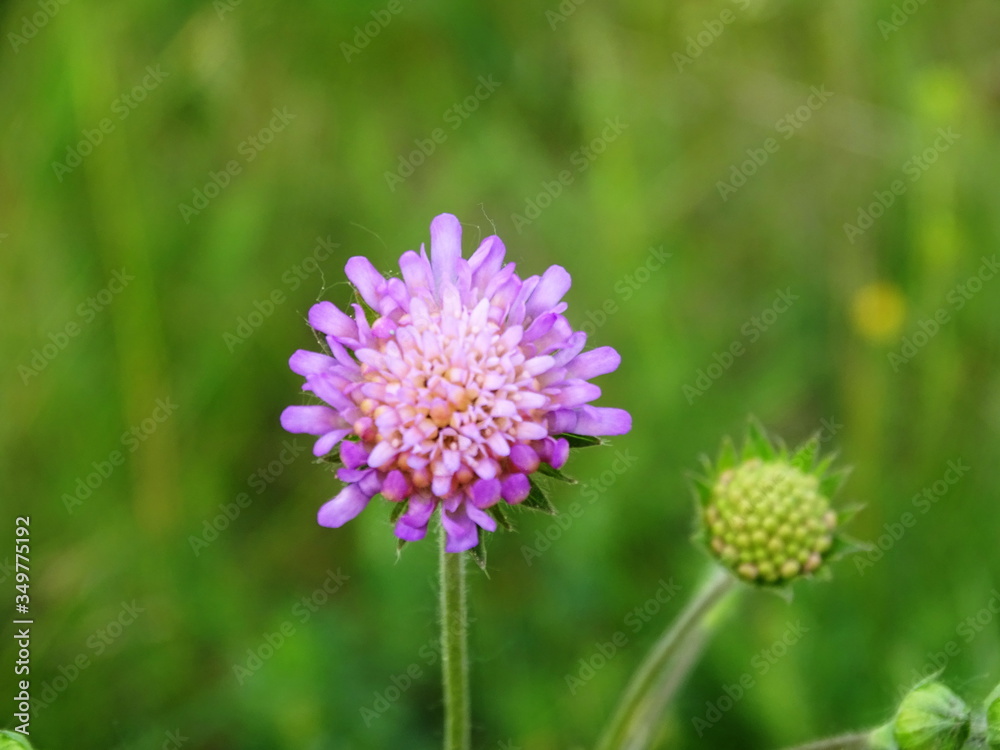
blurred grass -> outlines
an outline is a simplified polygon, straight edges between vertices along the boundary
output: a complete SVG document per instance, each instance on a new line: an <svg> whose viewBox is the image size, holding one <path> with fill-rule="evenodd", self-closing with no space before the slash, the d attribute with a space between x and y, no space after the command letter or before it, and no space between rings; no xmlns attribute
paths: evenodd
<svg viewBox="0 0 1000 750"><path fill-rule="evenodd" d="M430 218L448 210L466 222L466 248L496 230L525 274L560 262L575 276L569 317L580 325L611 299L617 309L589 340L618 347L625 364L603 382L605 404L627 406L637 417L634 432L613 442L638 460L530 567L522 554L552 519L519 516L520 531L490 542L490 577L474 576L474 701L478 747L568 748L590 744L631 670L679 599L573 697L563 679L669 576L689 588L703 563L688 543L692 510L682 474L752 413L794 442L831 420L842 426L830 442L857 469L842 499L868 503L852 531L872 541L958 458L972 470L864 575L845 562L832 584L799 588L794 603L754 596L707 654L667 726L664 747L765 748L880 722L892 712L897 689L952 639L962 645L946 676L983 695L1000 676L1000 635L994 622L967 644L956 628L985 605L997 583L998 484L993 474L1000 417L999 281L988 282L911 361L895 372L887 359L997 247L998 106L1000 102L995 4L923 5L885 40L877 24L894 13L889 0L814 8L785 2L584 4L551 29L542 6L407 2L349 63L340 50L385 4L235 5L221 16L213 5L70 1L24 44L11 41L40 4L4 3L0 90L0 303L5 371L1 428L5 517L32 514L35 695L81 653L92 662L32 724L37 747L159 747L176 727L198 748L435 748L440 709L436 668L421 650L434 638L434 544L410 545L398 564L385 514L374 508L339 532L315 526L314 511L338 484L305 457L270 473L286 439L276 419L299 391L286 356L313 341L303 317L315 299L348 300L341 267L350 254L368 255L383 269L426 238ZM939 127L962 136L852 245L842 228L934 140ZM691 724L795 620L810 630L703 738ZM775 132L775 122L805 103L812 85L835 94L727 201L716 184ZM785 287L800 298L693 404L681 393ZM61 499L169 396L179 406L73 514ZM628 128L533 221L519 230L513 219L603 130L605 118L619 118ZM902 295L904 320L882 343L868 339L850 318L855 296L878 281ZM242 686L232 670L287 620L296 634ZM437 127L448 139L393 192L384 176ZM235 158L242 171L187 224L178 207ZM115 129L61 182L52 167L106 116ZM242 491L253 501L196 557L189 540ZM345 586L303 624L292 612L330 570L351 576ZM737 18L680 73L673 57L725 8ZM361 714L414 662L424 676L369 727ZM133 598L147 609L102 654L87 644ZM27 384L18 370L73 320L82 330ZM231 348L223 339L276 289L286 297L245 342ZM77 311L123 267L136 278L86 325ZM312 254L318 236L339 244L338 253L294 289L283 275ZM502 83L455 131L444 114L475 91L480 74ZM269 124L275 107L296 116L250 163L239 145ZM159 64L168 76L121 121L112 106ZM660 245L673 257L627 297L618 286ZM582 482L597 483L616 458L610 448L570 465ZM560 508L580 500L580 488L557 488ZM262 469L271 480L258 495L248 477Z"/></svg>

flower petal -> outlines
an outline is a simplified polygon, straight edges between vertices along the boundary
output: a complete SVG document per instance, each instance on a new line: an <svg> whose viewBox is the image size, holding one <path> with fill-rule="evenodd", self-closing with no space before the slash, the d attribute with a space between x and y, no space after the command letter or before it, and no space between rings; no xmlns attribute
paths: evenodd
<svg viewBox="0 0 1000 750"><path fill-rule="evenodd" d="M539 457L536 451L528 445L521 443L512 446L510 454L510 461L518 470L528 474L532 473L538 469L540 461Z"/></svg>
<svg viewBox="0 0 1000 750"><path fill-rule="evenodd" d="M336 411L328 407L319 405L311 405L307 406L290 406L284 409L280 417L282 428L289 432L317 435L323 435L333 430L343 427L344 423Z"/></svg>
<svg viewBox="0 0 1000 750"><path fill-rule="evenodd" d="M405 283L412 293L424 290L432 291L433 287L433 273L430 265L427 260L411 250L403 254L400 259L399 264Z"/></svg>
<svg viewBox="0 0 1000 750"><path fill-rule="evenodd" d="M527 312L529 316L536 316L549 310L556 306L571 287L571 277L564 267L556 265L546 270L527 302Z"/></svg>
<svg viewBox="0 0 1000 750"><path fill-rule="evenodd" d="M335 528L339 528L357 516L368 504L370 497L364 494L357 486L352 484L347 486L336 496L321 507L318 513L317 519L320 525Z"/></svg>
<svg viewBox="0 0 1000 750"><path fill-rule="evenodd" d="M344 437L351 433L351 429L341 429L326 433L315 442L313 449L313 454L318 457L326 456Z"/></svg>
<svg viewBox="0 0 1000 750"><path fill-rule="evenodd" d="M297 374L307 377L323 372L336 365L337 361L334 358L324 354L303 350L297 350L292 356L289 361L290 369Z"/></svg>
<svg viewBox="0 0 1000 750"><path fill-rule="evenodd" d="M574 410L568 409L561 409L549 412L546 416L549 434L557 434L569 432L576 432L576 428L578 420L578 415Z"/></svg>
<svg viewBox="0 0 1000 750"><path fill-rule="evenodd" d="M526 499L530 492L530 482L527 476L523 474L512 474L504 479L502 483L502 498L510 504L516 504L521 502Z"/></svg>
<svg viewBox="0 0 1000 750"><path fill-rule="evenodd" d="M345 266L346 275L358 290L365 302L373 309L380 310L381 293L385 284L385 279L367 258L360 256L354 256L348 260Z"/></svg>
<svg viewBox="0 0 1000 750"><path fill-rule="evenodd" d="M522 367L527 375L535 376L545 372L554 367L555 361L553 357L545 355L533 358L525 362Z"/></svg>
<svg viewBox="0 0 1000 750"><path fill-rule="evenodd" d="M443 281L455 282L457 275L457 268L458 262L461 257L461 237L462 233L461 224L453 214L442 214L434 218L431 224L431 263L433 270L435 282L439 288Z"/></svg>
<svg viewBox="0 0 1000 750"><path fill-rule="evenodd" d="M595 436L624 434L630 431L632 426L632 417L628 412L622 409L602 407L583 406L578 411L578 417L575 432L581 435Z"/></svg>
<svg viewBox="0 0 1000 750"><path fill-rule="evenodd" d="M497 235L485 238L469 260L469 265L473 273L472 278L473 287L483 291L487 282L501 269L505 256L505 248L503 243Z"/></svg>
<svg viewBox="0 0 1000 750"><path fill-rule="evenodd" d="M419 541L426 537L427 529L426 523L421 526L410 523L405 514L397 520L394 530L394 534L400 539L407 541Z"/></svg>
<svg viewBox="0 0 1000 750"><path fill-rule="evenodd" d="M564 385L557 396L552 400L565 408L580 406L600 398L602 392L600 387L592 383L579 381L571 381L569 385Z"/></svg>
<svg viewBox="0 0 1000 750"><path fill-rule="evenodd" d="M389 442L383 440L376 445L368 457L368 465L373 468L377 468L381 467L395 457L398 452Z"/></svg>
<svg viewBox="0 0 1000 750"><path fill-rule="evenodd" d="M465 509L467 514L472 521L481 528L491 532L497 531L497 523L495 518L489 514L471 504L466 504Z"/></svg>
<svg viewBox="0 0 1000 750"><path fill-rule="evenodd" d="M587 334L581 330L572 334L564 343L562 349L553 355L556 362L556 367L562 367L578 356L585 346L587 338Z"/></svg>
<svg viewBox="0 0 1000 750"><path fill-rule="evenodd" d="M406 498L412 489L409 482L401 471L397 470L392 470L382 482L381 491L382 495L391 501L400 501Z"/></svg>
<svg viewBox="0 0 1000 750"><path fill-rule="evenodd" d="M621 357L615 349L609 346L605 346L580 354L567 365L567 371L571 376L585 380L613 372L618 368L621 362Z"/></svg>
<svg viewBox="0 0 1000 750"><path fill-rule="evenodd" d="M441 519L446 534L446 552L453 553L463 552L475 547L478 542L478 532L476 524L468 517L464 504L451 513L442 508Z"/></svg>
<svg viewBox="0 0 1000 750"><path fill-rule="evenodd" d="M340 443L340 457L346 468L351 469L356 469L365 463L369 454L362 445L356 441L351 440Z"/></svg>
<svg viewBox="0 0 1000 750"><path fill-rule="evenodd" d="M493 479L480 479L473 485L471 493L474 505L480 508L488 507L496 502L500 499L501 491L501 481L495 478Z"/></svg>
<svg viewBox="0 0 1000 750"><path fill-rule="evenodd" d="M322 332L335 337L356 340L358 336L358 329L355 321L329 301L323 301L311 306L308 316L309 325Z"/></svg>

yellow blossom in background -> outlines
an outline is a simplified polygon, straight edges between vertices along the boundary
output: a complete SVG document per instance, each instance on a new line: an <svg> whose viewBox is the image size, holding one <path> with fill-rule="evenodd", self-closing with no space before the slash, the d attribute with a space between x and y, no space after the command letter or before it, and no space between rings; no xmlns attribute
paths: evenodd
<svg viewBox="0 0 1000 750"><path fill-rule="evenodd" d="M906 316L906 300L898 286L890 282L878 281L866 285L856 290L851 303L851 317L855 330L864 338L873 343L885 343L898 336Z"/></svg>

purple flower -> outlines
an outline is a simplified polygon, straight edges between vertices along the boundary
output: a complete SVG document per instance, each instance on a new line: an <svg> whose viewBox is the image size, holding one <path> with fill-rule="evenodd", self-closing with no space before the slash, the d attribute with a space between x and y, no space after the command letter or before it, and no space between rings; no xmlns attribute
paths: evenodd
<svg viewBox="0 0 1000 750"><path fill-rule="evenodd" d="M558 470L566 462L570 446L563 433L592 436L625 434L631 427L631 417L625 410L590 406L602 391L588 380L617 369L621 357L610 346L583 352L587 334L573 331L563 314L568 305L561 300L572 282L566 269L553 265L540 277L518 278L514 263L504 264L505 248L498 236L487 237L469 260L462 259L460 222L450 214L442 214L431 222L431 253L408 251L398 261L403 277L383 277L365 257L351 257L344 270L375 318L371 321L361 304L353 304L353 318L325 300L309 311L309 325L326 335L329 354L299 350L290 358L290 369L306 378L305 386L326 405L290 406L280 416L285 430L319 436L313 452L322 457L338 446L343 467L336 474L348 486L319 509L318 522L336 528L357 516L376 493L406 506L396 522L395 533L401 540L422 540L433 512L439 507L449 552L463 552L477 546L479 527L493 532L498 524L488 509L501 500L514 505L526 499L532 486L528 478L543 462Z"/></svg>

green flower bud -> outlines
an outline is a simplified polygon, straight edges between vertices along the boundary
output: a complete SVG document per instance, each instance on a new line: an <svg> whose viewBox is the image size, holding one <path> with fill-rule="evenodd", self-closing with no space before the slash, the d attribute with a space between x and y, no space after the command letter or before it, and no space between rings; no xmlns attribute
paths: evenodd
<svg viewBox="0 0 1000 750"><path fill-rule="evenodd" d="M986 700L985 703L987 730L986 734L989 747L995 750L1000 749L1000 685L998 685Z"/></svg>
<svg viewBox="0 0 1000 750"><path fill-rule="evenodd" d="M0 730L0 750L32 750L32 747L27 738L19 733L5 730Z"/></svg>
<svg viewBox="0 0 1000 750"><path fill-rule="evenodd" d="M868 744L869 750L899 750L894 737L893 723L891 722L871 732L868 737Z"/></svg>
<svg viewBox="0 0 1000 750"><path fill-rule="evenodd" d="M751 421L742 454L738 455L732 441L726 440L716 465L706 460L706 475L694 478L699 504L699 536L712 556L746 582L764 586L782 586L802 577L817 574L828 560L843 552L838 546L839 517L828 501L844 477L846 472L826 473L832 459L818 460L818 439L814 438L790 453L780 442L775 446L756 422Z"/></svg>
<svg viewBox="0 0 1000 750"><path fill-rule="evenodd" d="M919 684L905 697L898 710L895 721L895 738L900 750L960 750L969 736L971 724L971 711L963 701L942 683L932 681Z"/></svg>

